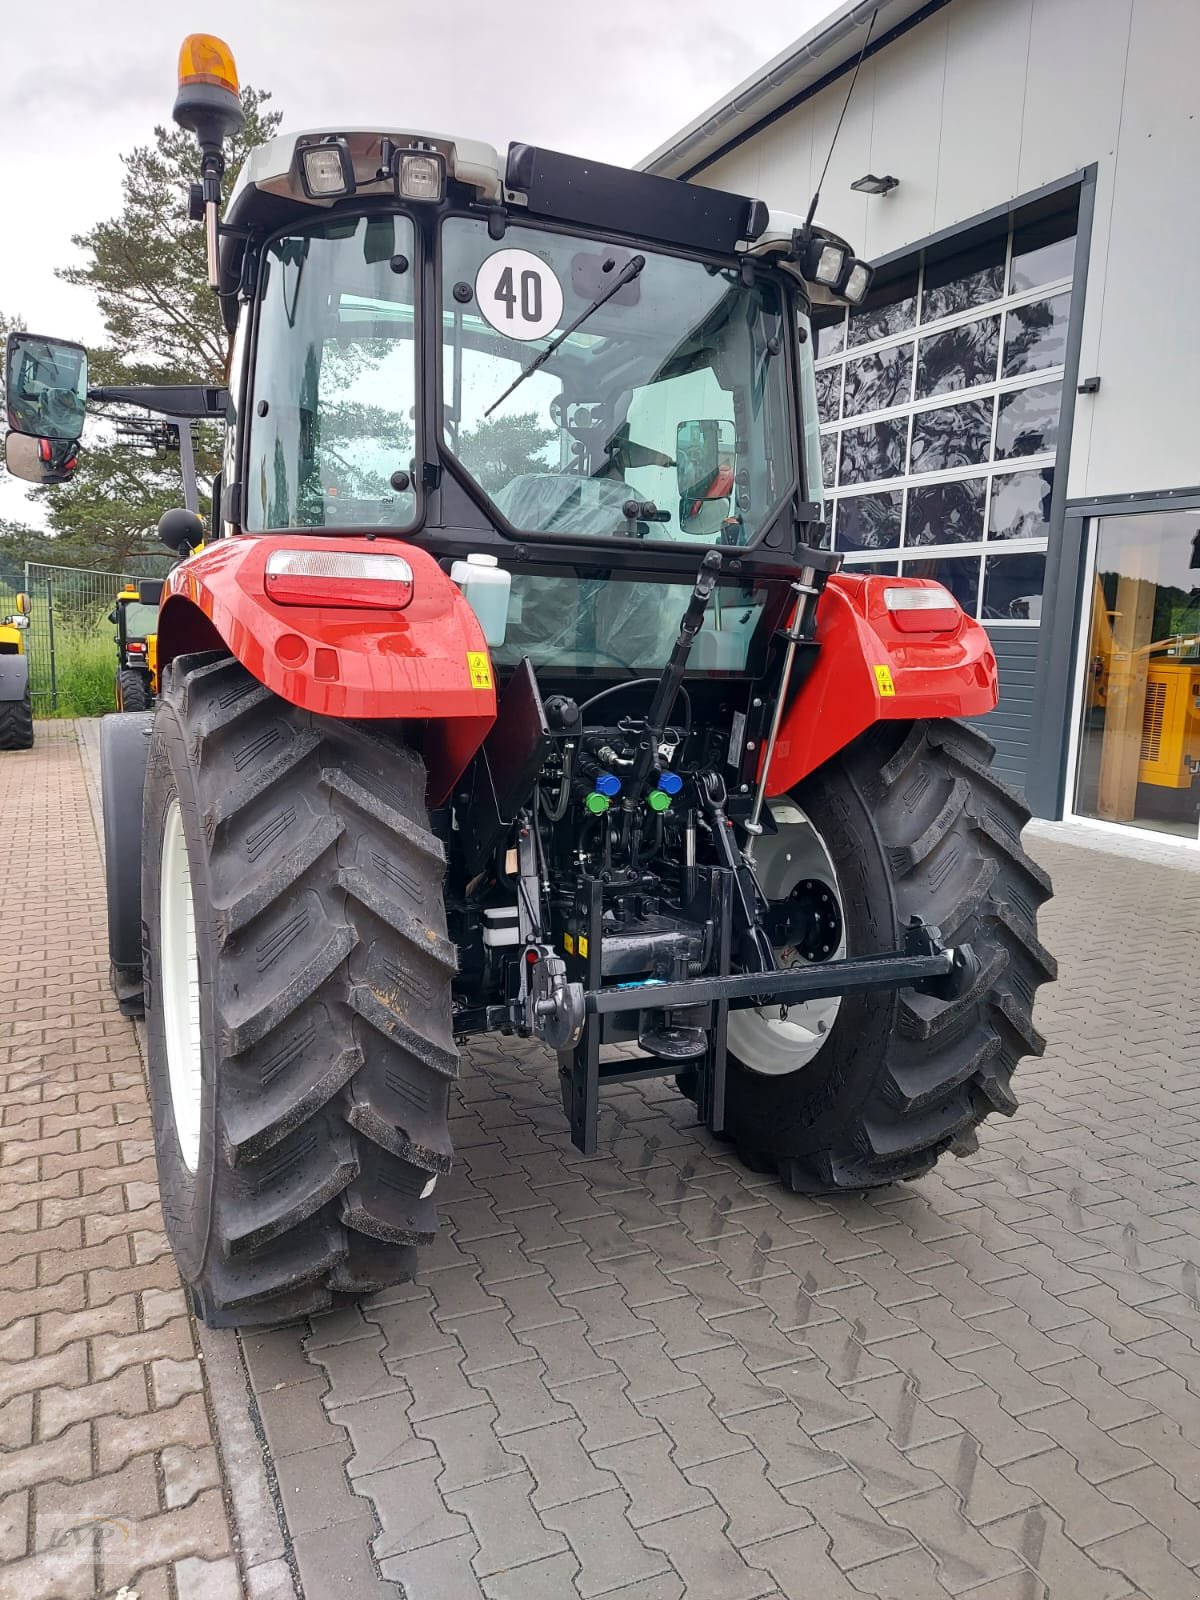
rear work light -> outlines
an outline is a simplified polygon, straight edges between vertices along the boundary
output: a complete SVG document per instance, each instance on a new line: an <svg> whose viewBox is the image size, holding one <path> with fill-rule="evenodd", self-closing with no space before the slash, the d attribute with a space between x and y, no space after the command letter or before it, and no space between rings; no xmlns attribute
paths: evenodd
<svg viewBox="0 0 1200 1600"><path fill-rule="evenodd" d="M886 587L883 592L884 604L899 631L914 633L933 633L954 631L964 614L951 593L939 584L926 587Z"/></svg>
<svg viewBox="0 0 1200 1600"><path fill-rule="evenodd" d="M413 574L410 564L399 555L284 548L272 551L266 560L265 593L277 604L347 608L403 609L413 596Z"/></svg>

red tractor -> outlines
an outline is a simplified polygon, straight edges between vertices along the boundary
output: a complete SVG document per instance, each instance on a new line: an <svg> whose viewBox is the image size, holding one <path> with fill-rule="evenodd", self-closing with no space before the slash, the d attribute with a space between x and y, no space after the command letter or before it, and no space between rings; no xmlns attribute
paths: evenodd
<svg viewBox="0 0 1200 1600"><path fill-rule="evenodd" d="M183 558L167 580L157 628L162 693L154 712L105 722L103 768L114 983L127 1011L143 1009L166 1228L198 1312L212 1324L275 1322L405 1278L437 1226L438 1185L454 1159L446 1123L462 1042L496 1029L554 1050L574 1143L594 1151L600 1100L610 1085L666 1075L747 1161L801 1192L857 1191L925 1174L945 1151L968 1152L983 1117L1014 1111L1013 1069L1043 1045L1030 1017L1037 988L1054 970L1034 928L1049 882L1022 850L1023 803L990 774L991 745L971 723L996 705L996 662L986 634L936 582L844 573L825 545L810 319L812 305L864 298L871 274L840 239L749 199L517 144L504 159L482 143L394 128L339 128L271 141L251 154L218 225L222 144L241 116L232 59L218 40L187 41L175 118L199 136L211 274L231 337L228 388L135 392L166 414L225 417L225 456L209 543L192 513L169 513L160 532ZM60 392L76 352L16 334L8 351L10 421L31 435L74 440L82 421Z"/></svg>

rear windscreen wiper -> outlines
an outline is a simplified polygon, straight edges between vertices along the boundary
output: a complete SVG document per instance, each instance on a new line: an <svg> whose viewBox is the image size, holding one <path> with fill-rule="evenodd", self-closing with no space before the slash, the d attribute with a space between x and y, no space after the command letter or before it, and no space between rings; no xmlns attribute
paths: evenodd
<svg viewBox="0 0 1200 1600"><path fill-rule="evenodd" d="M600 308L622 288L637 277L645 266L645 257L639 254L631 258L602 295L598 297L581 312L579 316L551 341L549 345L523 369L508 387L483 413L486 418L530 376L546 363L562 344L596 311Z"/></svg>

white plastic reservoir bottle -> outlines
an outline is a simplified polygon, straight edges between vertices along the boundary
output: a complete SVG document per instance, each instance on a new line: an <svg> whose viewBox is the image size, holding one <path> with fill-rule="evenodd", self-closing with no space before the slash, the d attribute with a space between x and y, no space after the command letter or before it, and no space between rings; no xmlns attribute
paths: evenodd
<svg viewBox="0 0 1200 1600"><path fill-rule="evenodd" d="M471 553L464 559L455 560L451 569L451 578L460 588L477 616L488 645L497 647L505 641L511 583L511 573L499 568L497 558L486 553Z"/></svg>

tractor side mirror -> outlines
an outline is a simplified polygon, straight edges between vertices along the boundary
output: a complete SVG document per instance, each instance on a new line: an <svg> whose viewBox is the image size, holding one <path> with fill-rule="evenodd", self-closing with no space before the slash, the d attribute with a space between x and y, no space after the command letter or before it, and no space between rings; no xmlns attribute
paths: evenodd
<svg viewBox="0 0 1200 1600"><path fill-rule="evenodd" d="M141 579L137 585L139 602L146 605L159 606L161 602L165 581L161 579Z"/></svg>
<svg viewBox="0 0 1200 1600"><path fill-rule="evenodd" d="M17 614L28 619L31 613L31 600L28 593L23 591L16 593L15 600Z"/></svg>
<svg viewBox="0 0 1200 1600"><path fill-rule="evenodd" d="M680 505L680 527L686 527L715 519L717 524L729 515L734 488L735 440L734 423L723 419L698 419L679 422L676 432L676 468Z"/></svg>
<svg viewBox="0 0 1200 1600"><path fill-rule="evenodd" d="M174 508L163 513L157 526L158 536L161 542L183 559L204 542L204 523L198 514L181 508Z"/></svg>
<svg viewBox="0 0 1200 1600"><path fill-rule="evenodd" d="M11 431L53 443L77 443L83 429L86 411L88 372L87 353L82 345L18 332L9 335L6 344L6 405L8 425ZM32 481L60 481L36 478Z"/></svg>
<svg viewBox="0 0 1200 1600"><path fill-rule="evenodd" d="M61 483L68 480L78 464L78 443L74 440L58 440L10 430L4 440L4 455L6 468L13 476L40 485Z"/></svg>

